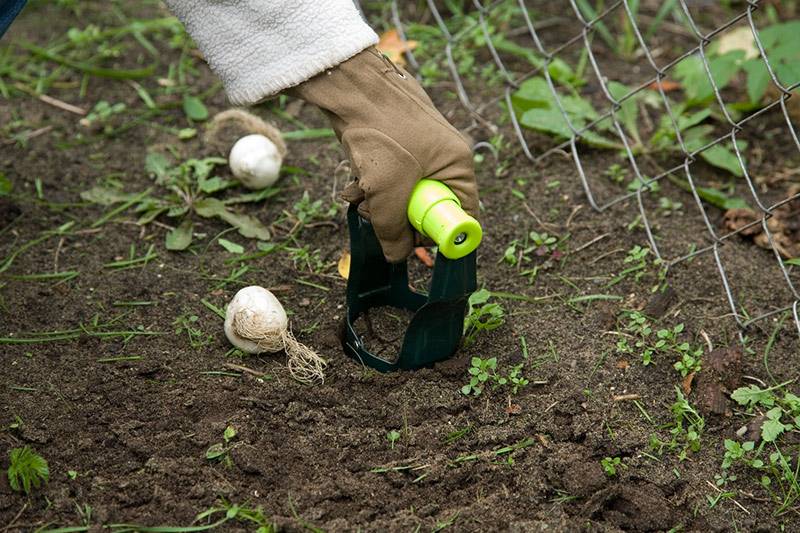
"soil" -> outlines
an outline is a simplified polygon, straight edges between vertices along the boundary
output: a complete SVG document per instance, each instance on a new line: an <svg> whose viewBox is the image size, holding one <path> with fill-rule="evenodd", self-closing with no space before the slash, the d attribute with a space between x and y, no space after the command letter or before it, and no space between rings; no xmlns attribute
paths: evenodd
<svg viewBox="0 0 800 533"><path fill-rule="evenodd" d="M335 266L348 240L343 210L331 223L309 227L296 236L298 244L318 251L327 268L314 273L282 251L248 262L249 270L231 282L231 254L212 240L227 227L216 220L196 220L195 233L205 234L202 245L182 254L165 251L163 225L137 226L135 213L126 212L93 229L107 208L83 202L79 194L113 174L132 192L154 185L142 170L148 147L169 144L184 158L210 152L199 137L181 142L167 129L188 127L175 95L176 109L113 135L87 135L76 116L29 96L14 96L0 104L0 125L23 119L29 129L52 128L22 145L0 139L0 170L14 182L13 203L0 202L0 258L65 222L76 221L75 230L49 238L19 254L0 279L0 337L22 339L36 332L72 330L85 325L88 331L131 330L130 338L78 334L76 338L27 344L2 343L0 465L5 470L9 449L29 444L50 463L50 483L27 498L14 492L0 475L0 521L10 531L85 525L99 532L101 524L190 525L198 514L223 500L262 508L281 530L398 531L451 529L458 531L754 531L797 530L796 510L774 517L775 504L752 472L738 471L736 505L728 498L710 507L725 441L751 419L739 413L708 414L701 449L682 461L671 451L656 457L649 445L651 434L665 438L680 377L667 359L648 366L615 350L623 310L648 308L664 325L686 323L685 340L726 350L739 347L739 334L719 278L718 264L723 264L735 297L751 316L788 304L792 297L771 253L742 238L727 239L718 258L706 253L669 269L670 295L654 297L655 268L638 280L629 275L609 288L632 244L647 244L635 197L597 213L589 207L571 157L556 154L534 165L519 150L510 127L495 114L509 145L501 157L506 170L498 176L490 156L478 167L486 234L479 250L479 285L512 297L494 298L505 307L505 325L479 335L473 344L431 369L379 374L343 356L337 334L343 311L345 283ZM269 287L288 310L295 335L329 361L324 384L309 386L290 380L283 355L242 357L230 354L220 319L206 303L222 309L240 287L253 284ZM343 154L332 139L290 142L286 165L306 169L308 176L282 178L280 196L242 209L271 225L308 190L312 199L330 200L332 175ZM796 330L778 315L749 327L747 349L736 364L742 375L767 380L764 359L775 382L798 379ZM663 193L684 205L681 213L661 214L656 198L643 198L666 257L709 244L706 227L691 195L665 181ZM798 158L778 116L764 115L747 139L768 155L754 163L758 177L796 166ZM472 357L496 357L503 372L520 362L530 383L517 393L488 387L479 398L461 393ZM40 43L80 22L65 11L42 4L24 14L6 38ZM533 230L566 236L561 254L514 268L501 260L509 243ZM50 95L89 108L99 99L141 107L138 95L127 83L92 78L83 100L74 88L53 89ZM580 147L582 162L598 197L617 197L622 187L604 177L617 155ZM452 83L430 88L434 100L458 127L472 123L452 93ZM133 244L139 256L153 243L159 257L137 268L116 271L103 265L128 257ZM206 460L206 449L221 442L227 425L235 428L229 463ZM80 271L78 277L59 282L17 278L52 271ZM305 105L296 117L310 127L327 127L323 114ZM286 131L297 127L274 113L269 102L254 110ZM212 87L216 81L204 66L189 78L198 89ZM112 14L88 6L81 19L118 23ZM223 94L216 92L204 100L212 114L228 108ZM176 333L175 319L191 316L198 336ZM620 457L625 466L609 477L600 465L605 457ZM703 183L728 182L714 170L697 164ZM158 76L180 52L163 47ZM496 99L498 87L472 93L477 103ZM519 272L534 264L542 267L534 281ZM721 229L723 213L710 208L711 224ZM225 234L254 253L256 244L232 234ZM531 133L532 146L548 146L553 141ZM766 192L775 198L786 194L781 182ZM253 529L229 521L224 531ZM748 191L740 181L731 185L743 197ZM512 190L523 194L535 218ZM401 434L393 444L386 437L391 430ZM490 133L472 129L478 141ZM275 240L286 230L274 225ZM576 298L601 294L614 298ZM136 16L154 15L149 7Z"/></svg>
<svg viewBox="0 0 800 533"><path fill-rule="evenodd" d="M380 306L369 310L357 318L354 324L356 332L365 344L365 348L373 354L390 362L396 361L402 348L405 333L414 315L408 311L388 306Z"/></svg>

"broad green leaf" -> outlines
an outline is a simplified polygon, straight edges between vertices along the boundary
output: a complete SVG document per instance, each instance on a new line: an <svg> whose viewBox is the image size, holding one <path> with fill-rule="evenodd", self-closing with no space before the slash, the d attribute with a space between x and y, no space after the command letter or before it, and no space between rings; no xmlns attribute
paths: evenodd
<svg viewBox="0 0 800 533"><path fill-rule="evenodd" d="M750 407L759 404L770 407L774 405L774 396L772 392L768 390L762 390L756 385L750 385L746 387L741 387L737 389L731 394L731 398L740 405Z"/></svg>
<svg viewBox="0 0 800 533"><path fill-rule="evenodd" d="M139 193L127 193L115 188L97 185L90 189L80 193L80 197L86 201L105 206L127 201L139 195Z"/></svg>
<svg viewBox="0 0 800 533"><path fill-rule="evenodd" d="M11 191L13 189L13 185L9 178L2 172L0 172L0 196L8 195Z"/></svg>
<svg viewBox="0 0 800 533"><path fill-rule="evenodd" d="M236 243L223 238L219 238L218 243L229 252L235 254L240 254L244 253L244 247Z"/></svg>
<svg viewBox="0 0 800 533"><path fill-rule="evenodd" d="M762 439L766 442L773 442L783 433L792 427L791 425L782 424L781 420L782 411L780 407L775 407L766 413L767 419L762 425L761 430Z"/></svg>
<svg viewBox="0 0 800 533"><path fill-rule="evenodd" d="M193 232L193 225L191 221L187 219L182 222L179 226L169 232L166 236L165 246L169 250L176 251L185 250L191 244Z"/></svg>
<svg viewBox="0 0 800 533"><path fill-rule="evenodd" d="M204 198L194 203L195 212L199 215L206 218L217 217L236 227L241 235L248 238L256 238L260 240L269 240L270 233L267 227L254 217L243 214L238 214L228 210L223 202L214 198Z"/></svg>
<svg viewBox="0 0 800 533"><path fill-rule="evenodd" d="M198 131L194 128L183 128L178 131L177 135L180 140L187 140L196 137Z"/></svg>
<svg viewBox="0 0 800 533"><path fill-rule="evenodd" d="M227 188L233 186L236 182L215 176L212 178L208 178L202 177L198 179L198 185L201 191L210 194Z"/></svg>
<svg viewBox="0 0 800 533"><path fill-rule="evenodd" d="M199 98L184 93L183 100L183 108L184 112L189 119L196 121L203 121L207 119L209 115L207 108Z"/></svg>
<svg viewBox="0 0 800 533"><path fill-rule="evenodd" d="M512 102L515 110L518 113L525 111L533 107L541 107L548 108L552 106L553 96L548 85L546 80L540 77L535 77L527 80L521 84L519 89L512 95Z"/></svg>
<svg viewBox="0 0 800 533"><path fill-rule="evenodd" d="M677 119L679 130L684 131L699 124L711 115L711 109L707 108L689 115L680 115ZM670 117L665 117L668 122Z"/></svg>
<svg viewBox="0 0 800 533"><path fill-rule="evenodd" d="M641 139L638 128L638 96L633 96L622 103L618 114L619 120L623 125L629 134L633 137L637 144L641 144ZM608 85L609 91L614 98L618 100L624 97L630 92L630 88L625 85L615 81L611 81Z"/></svg>
<svg viewBox="0 0 800 533"><path fill-rule="evenodd" d="M765 94L770 81L769 73L762 59L758 58L747 61L743 67L747 74L747 91L750 102L754 104L760 103Z"/></svg>
<svg viewBox="0 0 800 533"><path fill-rule="evenodd" d="M533 108L526 111L521 117L520 122L522 125L531 129L548 133L564 138L572 137L572 133L562 114L559 110L551 108Z"/></svg>
<svg viewBox="0 0 800 533"><path fill-rule="evenodd" d="M205 455L207 460L213 460L218 459L226 454L227 452L226 448L220 443L218 443L213 445L208 448Z"/></svg>
<svg viewBox="0 0 800 533"><path fill-rule="evenodd" d="M706 187L696 187L698 195L702 200L723 210L726 210L740 208L749 208L749 206L745 200L739 197L732 197L717 189Z"/></svg>
<svg viewBox="0 0 800 533"><path fill-rule="evenodd" d="M149 152L146 157L145 162L145 169L148 173L156 178L160 181L167 177L170 166L169 160L164 154L156 152Z"/></svg>
<svg viewBox="0 0 800 533"><path fill-rule="evenodd" d="M188 159L183 165L191 169L193 174L198 181L209 177L216 165L222 165L227 163L226 159L218 157L209 157L202 159Z"/></svg>
<svg viewBox="0 0 800 533"><path fill-rule="evenodd" d="M789 259L783 262L787 265L800 266L800 257L796 258Z"/></svg>
<svg viewBox="0 0 800 533"><path fill-rule="evenodd" d="M717 144L707 149L700 153L701 158L711 165L725 170L738 177L743 177L744 173L736 155L729 143ZM743 151L746 147L746 141L738 141L739 149Z"/></svg>

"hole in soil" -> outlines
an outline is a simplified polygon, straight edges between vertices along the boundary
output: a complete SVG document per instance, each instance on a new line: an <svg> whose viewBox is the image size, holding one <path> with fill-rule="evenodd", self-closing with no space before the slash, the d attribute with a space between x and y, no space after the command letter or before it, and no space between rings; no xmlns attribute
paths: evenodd
<svg viewBox="0 0 800 533"><path fill-rule="evenodd" d="M390 362L395 362L399 355L407 328L414 314L410 311L389 306L382 306L371 309L357 318L354 324L355 331L360 337L366 349L375 355Z"/></svg>

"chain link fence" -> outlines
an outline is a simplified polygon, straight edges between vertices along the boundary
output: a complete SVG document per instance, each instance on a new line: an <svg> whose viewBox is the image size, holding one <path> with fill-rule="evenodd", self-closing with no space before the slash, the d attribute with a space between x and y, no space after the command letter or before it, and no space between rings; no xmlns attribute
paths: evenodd
<svg viewBox="0 0 800 533"><path fill-rule="evenodd" d="M558 2L516 2L514 16L504 28L490 22L497 9L509 9L509 0L486 3L476 0L466 6L471 16L461 18L462 26L454 29L448 21L453 2L419 1L409 14L409 4L391 1L391 18L401 40L407 44L416 17L426 16L426 25L437 29L444 49L436 52L454 85L459 101L476 125L492 124L492 118L485 115L489 109L514 109L513 97L525 81L535 77L543 77L568 130L554 143L524 128L515 112L507 113L513 132L525 155L534 165L557 152L570 155L589 203L598 213L632 199L652 251L669 268L699 256L712 256L731 315L738 324L741 340L751 324L783 314L792 319L800 336L800 296L797 272L800 268L787 263L787 252L777 241L771 220L781 208L797 221L800 217L800 189L790 189L789 197L775 198L755 182L748 160L748 148L740 139L750 126L766 115L780 115L780 132L775 138L782 148L800 154L800 142L788 105L800 81L789 84L780 77L762 42L757 15L767 2L751 0L727 6L728 21L715 20L709 32L698 19L711 2L681 0L649 4L659 11L647 20L639 1L592 2L573 0ZM726 32L748 27L755 47L753 53L768 70L768 98L746 113L733 113L708 52ZM761 305L758 314L743 311L751 306L731 286L731 272L722 252L731 239L762 233L762 247L772 252L778 285L786 284L786 299ZM754 217L734 228L719 229L719 211L704 201L704 189L697 180L698 170L720 145L732 148ZM698 212L705 234L700 244L680 254L660 238L645 197L659 188L658 182L679 176L695 203L687 208ZM712 135L699 145L686 142L676 99L669 97L674 72L688 58L698 58L713 92L712 102L719 120ZM674 132L675 145L672 165L650 175L642 170L644 155L634 148L629 125L624 123L624 105L646 92L658 98L662 113ZM608 129L618 140L626 168L641 186L610 194L597 195L599 173L586 170L585 159L594 151L583 143L604 120L614 125ZM586 77L598 90L594 100L601 110L592 121L575 121L555 76L560 61L584 61ZM630 59L637 80L621 94L610 86L621 71L607 68L608 54L600 54L597 43L616 38L611 24L624 26ZM477 42L487 63L493 64L501 81L492 90L492 99L486 102L486 87L473 87L459 64L458 50L468 44L473 48ZM520 73L517 49L498 46L493 34L503 31L504 41L529 49L541 62ZM668 60L651 38L669 31L681 42ZM412 46L403 52L411 70L419 73L423 67ZM538 21L535 13L550 11ZM764 253L751 245L754 253Z"/></svg>

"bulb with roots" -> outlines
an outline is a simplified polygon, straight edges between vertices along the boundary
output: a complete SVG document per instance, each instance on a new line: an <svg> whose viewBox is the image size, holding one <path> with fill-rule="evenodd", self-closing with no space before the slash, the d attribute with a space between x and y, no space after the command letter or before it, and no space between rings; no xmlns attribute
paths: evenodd
<svg viewBox="0 0 800 533"><path fill-rule="evenodd" d="M315 351L297 341L288 329L288 318L282 305L270 291L260 286L250 286L239 290L227 307L224 327L226 335L230 342L245 353L256 354L267 352L272 353L285 350L288 357L287 365L292 376L299 381L309 383L323 380L326 363Z"/></svg>

